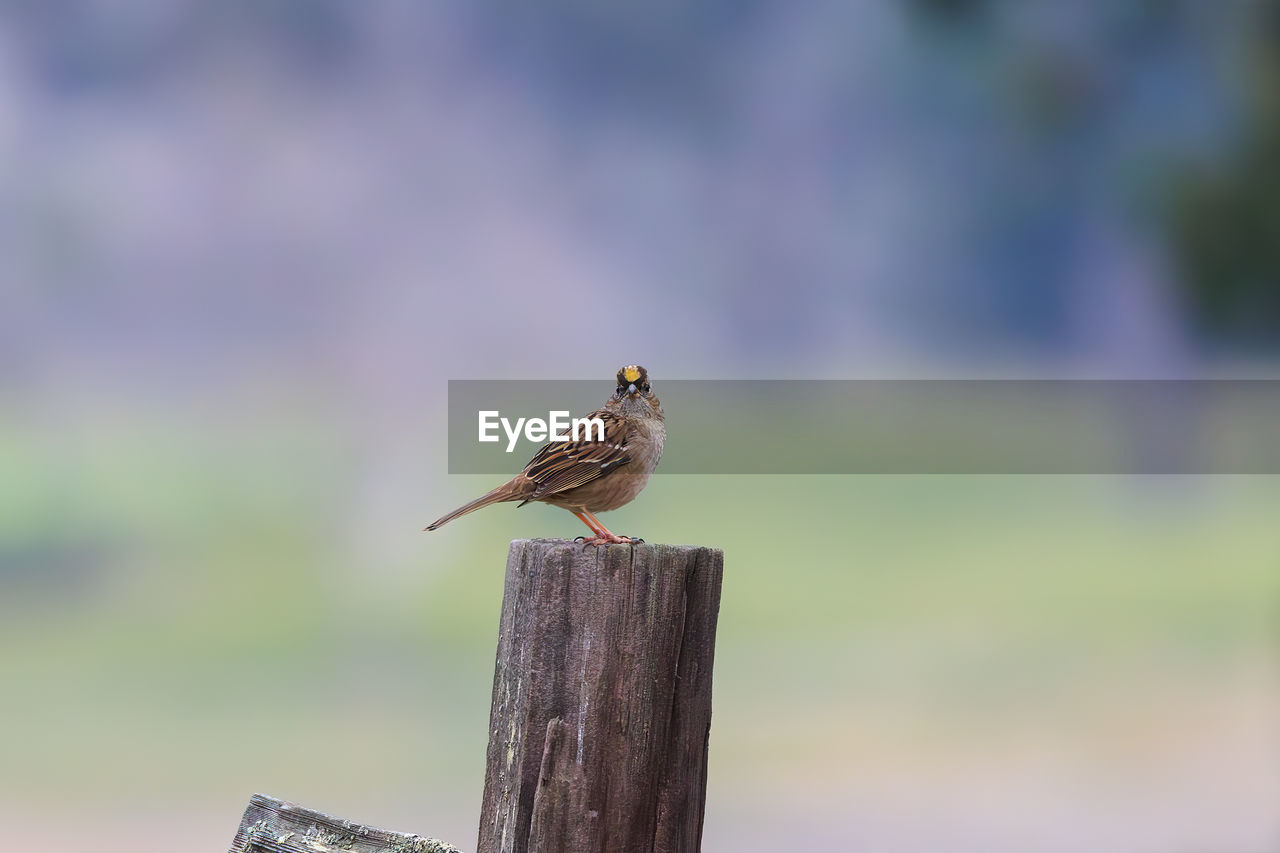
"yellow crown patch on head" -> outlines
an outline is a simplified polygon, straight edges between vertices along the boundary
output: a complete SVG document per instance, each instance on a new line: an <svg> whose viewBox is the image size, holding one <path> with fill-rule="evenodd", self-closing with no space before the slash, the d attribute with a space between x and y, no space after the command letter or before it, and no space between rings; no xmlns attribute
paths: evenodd
<svg viewBox="0 0 1280 853"><path fill-rule="evenodd" d="M623 368L622 374L627 383L631 383L636 382L641 377L641 372L638 366L631 365Z"/></svg>

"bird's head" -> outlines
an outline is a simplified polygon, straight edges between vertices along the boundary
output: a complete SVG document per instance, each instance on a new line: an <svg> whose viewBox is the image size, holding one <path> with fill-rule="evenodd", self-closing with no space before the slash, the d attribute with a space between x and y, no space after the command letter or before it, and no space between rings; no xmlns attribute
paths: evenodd
<svg viewBox="0 0 1280 853"><path fill-rule="evenodd" d="M647 396L651 394L647 371L639 365L629 365L623 367L618 371L616 396L620 399L628 397Z"/></svg>

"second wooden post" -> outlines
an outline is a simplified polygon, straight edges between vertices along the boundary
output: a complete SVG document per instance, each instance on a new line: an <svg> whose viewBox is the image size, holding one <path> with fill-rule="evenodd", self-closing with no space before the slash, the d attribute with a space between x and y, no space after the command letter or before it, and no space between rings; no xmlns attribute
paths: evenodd
<svg viewBox="0 0 1280 853"><path fill-rule="evenodd" d="M495 673L478 853L615 853L693 853L699 849L704 811L714 643L723 568L723 552L706 547L651 545L594 547L565 540L512 541L508 558Z"/></svg>

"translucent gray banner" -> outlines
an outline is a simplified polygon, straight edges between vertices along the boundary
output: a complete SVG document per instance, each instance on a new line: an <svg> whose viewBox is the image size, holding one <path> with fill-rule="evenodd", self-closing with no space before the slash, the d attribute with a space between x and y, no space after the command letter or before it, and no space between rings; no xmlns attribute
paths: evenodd
<svg viewBox="0 0 1280 853"><path fill-rule="evenodd" d="M1145 381L1021 380L773 380L654 380L653 387L666 412L668 439L658 473L714 474L1280 474L1280 380L1161 380ZM610 381L453 380L449 382L449 472L514 475L547 439L528 440L527 420L586 416L614 391ZM485 416L492 441L479 441L481 412L496 413ZM526 419L515 439L510 435L521 418Z"/></svg>

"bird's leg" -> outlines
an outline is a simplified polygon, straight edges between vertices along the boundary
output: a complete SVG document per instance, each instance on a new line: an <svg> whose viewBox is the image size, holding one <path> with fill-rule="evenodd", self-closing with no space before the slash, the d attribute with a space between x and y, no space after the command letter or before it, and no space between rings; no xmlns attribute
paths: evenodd
<svg viewBox="0 0 1280 853"><path fill-rule="evenodd" d="M616 535L609 531L602 522L591 513L584 509L581 514L575 513L581 519L591 527L596 534L596 539L586 540L586 544L628 544L643 541L628 537Z"/></svg>
<svg viewBox="0 0 1280 853"><path fill-rule="evenodd" d="M575 516L590 528L594 535L592 539L588 540L584 537L577 537L590 544L599 544L599 541L607 532L599 522L583 510L582 512L572 511Z"/></svg>

